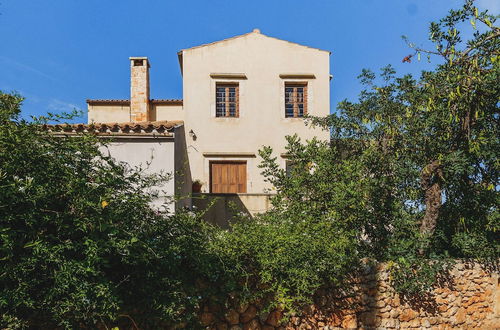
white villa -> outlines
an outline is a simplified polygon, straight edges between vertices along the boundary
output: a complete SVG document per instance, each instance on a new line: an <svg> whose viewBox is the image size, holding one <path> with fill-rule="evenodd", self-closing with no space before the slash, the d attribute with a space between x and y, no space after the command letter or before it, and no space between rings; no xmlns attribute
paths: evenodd
<svg viewBox="0 0 500 330"><path fill-rule="evenodd" d="M117 159L135 165L151 161L148 171L166 171L174 174L174 179L169 184L167 191L173 195L194 195L177 202L176 207L203 206L215 196L220 197L215 206L206 216L222 225L229 218L228 207L230 201L235 202L240 209L251 214L266 211L269 207L269 192L271 188L260 173L258 150L265 146L271 146L276 154L280 157L282 166L286 167L285 136L296 134L306 140L315 137L324 140L329 139L329 132L304 125L303 115L325 116L329 114L330 86L329 58L330 52L266 36L256 29L252 32L216 42L181 50L178 55L183 81L183 100L164 99L158 100L150 99L149 71L150 63L147 57L130 57L131 91L130 100L88 100L88 124L74 127L85 130L93 123L101 135L114 137L109 152ZM198 194L196 185L194 181L201 183L201 189Z"/></svg>

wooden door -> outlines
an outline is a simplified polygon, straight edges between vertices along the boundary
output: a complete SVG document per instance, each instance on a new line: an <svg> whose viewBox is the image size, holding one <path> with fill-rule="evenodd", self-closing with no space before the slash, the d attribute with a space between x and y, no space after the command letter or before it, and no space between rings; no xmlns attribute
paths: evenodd
<svg viewBox="0 0 500 330"><path fill-rule="evenodd" d="M210 162L211 172L211 193L246 193L246 162Z"/></svg>

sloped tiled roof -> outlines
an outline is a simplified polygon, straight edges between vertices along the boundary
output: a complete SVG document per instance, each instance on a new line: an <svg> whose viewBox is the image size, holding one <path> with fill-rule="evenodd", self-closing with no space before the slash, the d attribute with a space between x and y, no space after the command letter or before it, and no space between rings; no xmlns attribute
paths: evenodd
<svg viewBox="0 0 500 330"><path fill-rule="evenodd" d="M86 101L88 105L99 104L109 104L124 105L128 105L130 104L130 100L126 99L87 99ZM150 102L154 104L169 104L182 105L183 101L182 99L151 99Z"/></svg>
<svg viewBox="0 0 500 330"><path fill-rule="evenodd" d="M176 104L181 105L183 104L183 100L181 99L151 99L150 102L154 104Z"/></svg>
<svg viewBox="0 0 500 330"><path fill-rule="evenodd" d="M166 133L172 131L174 127L183 125L183 121L147 121L145 122L135 122L113 123L102 123L80 124L66 124L44 125L44 128L52 132L69 133L82 133L87 132L100 134L111 133L131 134L152 133Z"/></svg>
<svg viewBox="0 0 500 330"><path fill-rule="evenodd" d="M102 103L111 104L126 104L126 105L130 104L130 100L126 99L88 99L86 100L87 104L104 104Z"/></svg>

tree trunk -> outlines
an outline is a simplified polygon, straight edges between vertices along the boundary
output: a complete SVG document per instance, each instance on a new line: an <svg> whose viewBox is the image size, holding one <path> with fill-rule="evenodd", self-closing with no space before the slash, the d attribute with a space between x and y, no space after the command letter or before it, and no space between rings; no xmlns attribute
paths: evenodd
<svg viewBox="0 0 500 330"><path fill-rule="evenodd" d="M441 166L439 161L434 161L423 168L422 175L422 180L421 185L425 192L425 203L426 207L425 214L422 220L420 228L420 233L427 237L432 236L435 230L439 213L442 203L440 179L442 175Z"/></svg>

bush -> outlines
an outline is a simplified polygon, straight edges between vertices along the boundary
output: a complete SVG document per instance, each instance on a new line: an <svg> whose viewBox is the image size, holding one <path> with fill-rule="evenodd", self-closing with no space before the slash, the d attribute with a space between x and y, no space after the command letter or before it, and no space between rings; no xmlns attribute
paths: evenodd
<svg viewBox="0 0 500 330"><path fill-rule="evenodd" d="M222 233L220 239L215 242L214 247L223 260L226 274L237 281L233 289L242 301L262 300L269 303L266 308L279 307L288 312L297 312L299 307L311 302L312 295L321 287L328 285L341 286L357 265L353 233L332 221L326 221L301 214L294 215L272 211L252 219L245 219L233 225L231 232Z"/></svg>
<svg viewBox="0 0 500 330"><path fill-rule="evenodd" d="M215 229L201 222L198 216L182 213L172 216L149 206L157 194L151 187L168 178L164 176L147 176L139 169L131 169L98 151L103 142L91 135L63 138L49 134L42 126L48 119L57 120L62 118L51 116L29 122L19 118L21 100L20 96L0 93L0 224L0 310L3 326L54 328L88 327L133 319L142 324L152 324L193 321L203 290L195 285L196 281L216 278L218 273L218 259L207 254L207 245Z"/></svg>

